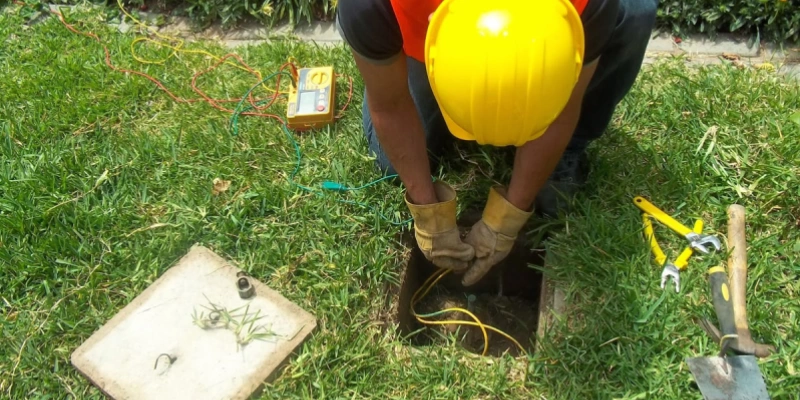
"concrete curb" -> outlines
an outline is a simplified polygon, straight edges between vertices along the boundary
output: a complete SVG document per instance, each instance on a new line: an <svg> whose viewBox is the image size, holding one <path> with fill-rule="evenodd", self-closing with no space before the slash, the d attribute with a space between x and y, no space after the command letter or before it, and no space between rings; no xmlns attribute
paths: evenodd
<svg viewBox="0 0 800 400"><path fill-rule="evenodd" d="M747 58L769 56L773 59L788 59L793 61L800 62L800 47L781 50L773 46L761 45L749 45L747 36L730 34L720 34L714 40L702 35L693 35L677 40L667 34L655 32L648 45L648 51L653 52L679 54L700 54L713 55L734 54ZM271 29L256 23L248 23L234 30L226 31L217 26L213 26L200 34L201 37L225 41L253 41L274 39L278 37L294 37L300 40L326 44L335 43L341 43L342 39L333 22L315 22L310 24L300 24L293 30L286 24L276 26ZM189 19L176 17L176 23L166 25L158 31L185 36L192 35Z"/></svg>
<svg viewBox="0 0 800 400"><path fill-rule="evenodd" d="M257 22L250 21L246 22L234 29L227 30L217 23L199 32L195 30L189 18L177 16L168 17L169 22L158 27L154 26L160 15L155 13L147 12L138 12L142 20L153 27L155 31L161 34L178 37L188 40L212 40L219 41L230 47L236 47L249 44L256 44L273 40L292 39L311 42L319 44L330 45L342 43L342 39L338 32L334 23L320 21L298 24L294 29L288 24L281 24L271 27L266 26Z"/></svg>
<svg viewBox="0 0 800 400"><path fill-rule="evenodd" d="M701 54L692 56L677 56L674 54L648 52L643 62L646 65L652 64L661 59L675 57L681 57L688 65L695 66L717 65L728 64L742 68L747 68L770 70L777 74L782 75L800 82L800 64L796 62L792 63L786 63L773 60L771 61L762 57L747 58L731 61L716 55L705 55Z"/></svg>
<svg viewBox="0 0 800 400"><path fill-rule="evenodd" d="M185 37L192 36L221 41L233 47L247 43L253 43L290 37L323 45L339 44L343 41L333 22L316 22L309 24L300 24L293 30L287 24L276 26L271 29L256 23L248 23L234 30L226 31L217 26L213 26L199 34L192 34L189 20L181 17L175 17L176 22L162 27L159 32L168 33ZM720 34L714 40L702 35L694 35L678 40L667 34L655 32L648 45L648 52L682 55L712 55L719 56L732 54L745 58L767 58L776 62L800 62L800 43L797 48L781 49L761 44L748 45L748 38L742 35Z"/></svg>
<svg viewBox="0 0 800 400"><path fill-rule="evenodd" d="M713 39L703 35L691 35L685 38L677 39L665 33L654 32L648 44L645 63L650 63L658 58L668 56L682 56L689 62L695 64L719 64L728 61L739 65L762 66L769 62L777 72L786 73L800 79L800 43L783 49L763 42L750 46L747 35L719 34ZM188 41L201 40L217 41L230 48L235 48L278 40L287 40L291 39L311 42L324 46L337 45L343 42L334 22L326 22L300 23L293 29L287 24L282 24L271 27L255 22L247 22L234 29L228 30L222 28L218 23L199 32L194 29L189 18L178 16L167 16L151 12L139 12L139 17L158 33L182 38ZM113 25L122 33L126 33L133 29L133 25L124 22ZM50 4L50 10L78 7ZM159 19L166 22L157 27Z"/></svg>
<svg viewBox="0 0 800 400"><path fill-rule="evenodd" d="M770 70L800 81L800 44L787 48L782 48L769 44L748 45L748 37L741 35L719 35L715 40L698 34L677 40L667 34L661 34L650 39L644 63L648 65L661 58L680 57L690 65L709 65L730 64L742 68L747 67Z"/></svg>
<svg viewBox="0 0 800 400"><path fill-rule="evenodd" d="M746 35L721 34L712 39L703 35L691 35L685 38L677 39L668 34L655 32L648 43L646 63L650 63L658 58L668 56L681 56L693 64L718 64L726 62L724 57L740 66L762 67L768 63L772 65L776 72L800 79L800 45L784 49L761 43L750 43ZM198 33L192 33L191 24L187 18L174 17L172 23L160 27L157 32L191 39L208 40L216 40L231 48L258 44L275 40L291 38L323 45L337 45L343 42L334 22L316 22L309 24L299 24L294 30L287 24L277 26L270 29L258 23L245 24L236 29L227 31L222 29L217 25ZM155 14L141 13L149 19L157 18Z"/></svg>
<svg viewBox="0 0 800 400"><path fill-rule="evenodd" d="M669 35L663 33L651 38L647 48L648 52L652 52L678 54L706 54L711 55L736 54L742 57L756 57L759 53L759 46L748 46L746 37L731 35L720 35L716 39L712 39L699 35L695 35L680 39L676 39Z"/></svg>

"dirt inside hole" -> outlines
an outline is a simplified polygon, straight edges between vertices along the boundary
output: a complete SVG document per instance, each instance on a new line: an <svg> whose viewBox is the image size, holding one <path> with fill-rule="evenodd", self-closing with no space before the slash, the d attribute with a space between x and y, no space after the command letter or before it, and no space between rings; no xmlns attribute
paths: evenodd
<svg viewBox="0 0 800 400"><path fill-rule="evenodd" d="M424 297L417 303L415 310L417 314L427 314L451 308L463 308L477 316L483 324L490 325L508 334L518 341L528 353L532 353L539 320L539 306L542 283L541 273L533 267L544 265L544 251L528 248L526 237L521 233L510 255L474 286L466 287L461 285L461 274L449 273ZM412 345L419 346L433 345L446 343L447 338L455 338L464 349L482 355L484 347L484 337L480 327L454 324L434 325L424 325L415 318L410 309L412 296L438 268L428 261L416 245L412 231L404 234L403 241L411 250L401 270L399 287L392 285L389 290L388 316ZM487 356L498 356L507 352L515 356L521 353L515 344L496 332L488 331L489 345ZM439 321L452 320L473 321L468 315L457 311L452 311L426 319ZM466 212L459 221L463 233L480 218L480 212Z"/></svg>

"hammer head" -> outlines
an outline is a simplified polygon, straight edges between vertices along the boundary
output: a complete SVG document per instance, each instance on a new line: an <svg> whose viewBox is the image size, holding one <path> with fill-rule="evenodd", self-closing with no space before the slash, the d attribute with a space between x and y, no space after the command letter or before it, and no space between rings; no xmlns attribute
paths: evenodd
<svg viewBox="0 0 800 400"><path fill-rule="evenodd" d="M753 355L759 358L763 358L775 353L776 350L774 346L756 343L752 339L749 335L739 335L737 339L731 340L728 348L732 350L737 354L742 355ZM716 326L707 319L702 319L698 322L701 327L715 342L719 343L722 337L721 333Z"/></svg>
<svg viewBox="0 0 800 400"><path fill-rule="evenodd" d="M686 235L686 239L690 241L690 245L694 250L707 255L710 251L711 246L718 252L721 248L721 243L717 237L709 235L703 235L692 232Z"/></svg>

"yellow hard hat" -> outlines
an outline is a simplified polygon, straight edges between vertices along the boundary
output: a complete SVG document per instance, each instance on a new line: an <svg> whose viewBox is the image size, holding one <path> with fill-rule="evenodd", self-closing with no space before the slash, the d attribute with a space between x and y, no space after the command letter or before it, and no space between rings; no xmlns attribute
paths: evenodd
<svg viewBox="0 0 800 400"><path fill-rule="evenodd" d="M450 132L458 138L496 146L520 146L541 136L565 107L580 74L584 56L584 33L580 17L574 6L567 0L444 0L431 16L425 43L425 62L431 87Z"/></svg>

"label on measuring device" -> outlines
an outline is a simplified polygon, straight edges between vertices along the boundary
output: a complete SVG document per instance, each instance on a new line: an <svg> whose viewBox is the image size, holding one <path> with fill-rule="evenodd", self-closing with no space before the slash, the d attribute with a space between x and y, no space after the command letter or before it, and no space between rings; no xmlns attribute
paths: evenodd
<svg viewBox="0 0 800 400"><path fill-rule="evenodd" d="M331 81L331 77L326 71L318 69L301 69L299 72L298 87L298 97L294 115L313 114L320 114L328 112L329 102L329 93Z"/></svg>

